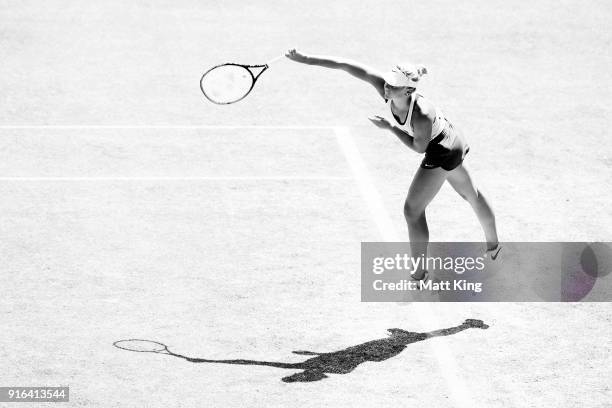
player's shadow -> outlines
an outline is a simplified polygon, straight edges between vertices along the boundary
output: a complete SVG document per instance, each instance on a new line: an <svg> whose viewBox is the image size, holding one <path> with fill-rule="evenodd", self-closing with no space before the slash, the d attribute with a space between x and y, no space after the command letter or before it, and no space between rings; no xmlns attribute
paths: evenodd
<svg viewBox="0 0 612 408"><path fill-rule="evenodd" d="M298 370L303 371L281 378L285 382L311 382L327 378L326 373L339 374L351 373L356 367L367 361L380 362L395 356L402 352L409 344L435 337L452 335L470 328L486 329L490 327L480 320L468 319L462 325L424 333L411 332L396 328L389 329L389 337L370 341L337 351L326 353L307 351L294 351L293 353L301 355L312 355L313 357L298 363L287 363L237 359L235 360L217 360L197 358L193 358L173 353L170 354L194 363L215 363L249 365L259 365Z"/></svg>

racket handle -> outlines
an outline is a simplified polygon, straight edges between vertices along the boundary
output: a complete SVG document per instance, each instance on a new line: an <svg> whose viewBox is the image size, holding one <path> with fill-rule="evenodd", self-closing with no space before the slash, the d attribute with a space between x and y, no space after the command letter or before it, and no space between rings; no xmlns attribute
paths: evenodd
<svg viewBox="0 0 612 408"><path fill-rule="evenodd" d="M267 62L267 65L271 64L283 58L285 58L285 54L282 54L272 59Z"/></svg>

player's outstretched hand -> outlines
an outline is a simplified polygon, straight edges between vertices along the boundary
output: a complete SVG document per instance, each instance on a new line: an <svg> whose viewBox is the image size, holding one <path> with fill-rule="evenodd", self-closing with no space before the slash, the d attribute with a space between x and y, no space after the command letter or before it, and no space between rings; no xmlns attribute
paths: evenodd
<svg viewBox="0 0 612 408"><path fill-rule="evenodd" d="M290 59L297 62L303 62L305 61L307 57L303 54L299 52L295 49L289 49L285 55L285 56Z"/></svg>
<svg viewBox="0 0 612 408"><path fill-rule="evenodd" d="M368 118L373 124L382 129L390 129L392 126L390 122L386 119L378 115L371 117Z"/></svg>

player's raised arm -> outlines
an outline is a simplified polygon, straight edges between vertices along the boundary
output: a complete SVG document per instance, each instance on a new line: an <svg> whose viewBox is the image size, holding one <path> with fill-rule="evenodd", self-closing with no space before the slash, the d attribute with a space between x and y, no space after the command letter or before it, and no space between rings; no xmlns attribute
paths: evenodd
<svg viewBox="0 0 612 408"><path fill-rule="evenodd" d="M349 59L331 56L308 55L301 53L293 48L286 53L286 57L294 61L310 65L315 65L327 68L343 70L353 76L370 84L375 87L380 96L384 98L384 87L385 81L382 76L382 74L370 67Z"/></svg>

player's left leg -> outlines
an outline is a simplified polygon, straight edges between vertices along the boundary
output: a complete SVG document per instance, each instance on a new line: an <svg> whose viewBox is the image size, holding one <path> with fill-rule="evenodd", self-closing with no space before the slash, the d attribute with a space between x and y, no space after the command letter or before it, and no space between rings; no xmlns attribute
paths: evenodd
<svg viewBox="0 0 612 408"><path fill-rule="evenodd" d="M416 257L422 256L427 257L427 249L429 241L429 232L425 214L425 209L439 191L449 173L440 167L430 168L424 168L421 166L417 171L410 187L404 208L404 213L408 228L411 251L411 256ZM413 274L413 279L420 279L424 277L425 271L422 267Z"/></svg>

